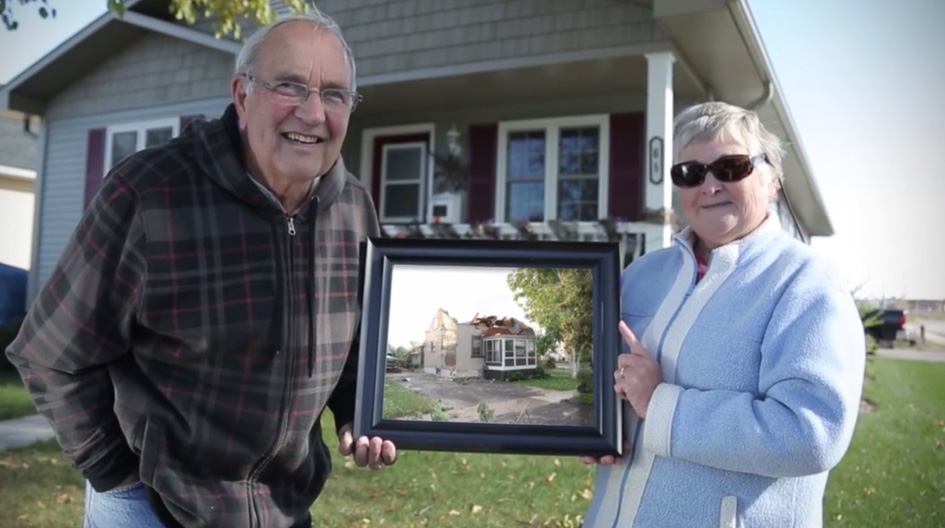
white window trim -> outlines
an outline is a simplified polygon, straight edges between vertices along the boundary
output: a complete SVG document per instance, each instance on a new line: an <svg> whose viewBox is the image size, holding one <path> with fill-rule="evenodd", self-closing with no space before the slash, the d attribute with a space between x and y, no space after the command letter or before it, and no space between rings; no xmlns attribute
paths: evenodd
<svg viewBox="0 0 945 528"><path fill-rule="evenodd" d="M429 185L424 181L429 163L426 142L409 142L384 145L382 149L382 158L380 190L381 222L397 223L423 221L423 214L427 200L423 199ZM401 149L414 149L418 147L421 151L421 174L418 180L407 180L391 182L386 181L383 177L387 172L387 151ZM417 207L413 216L385 216L383 210L386 203L386 192L389 185L412 184L417 183L419 188Z"/></svg>
<svg viewBox="0 0 945 528"><path fill-rule="evenodd" d="M107 173L112 167L112 138L114 134L124 132L133 131L137 132L136 141L136 152L144 149L145 134L148 129L172 127L172 138L177 137L179 133L180 125L180 117L168 118L139 122L135 122L108 126L106 129L105 172Z"/></svg>
<svg viewBox="0 0 945 528"><path fill-rule="evenodd" d="M361 180L369 190L373 187L373 161L374 142L377 137L405 135L427 133L429 138L428 153L435 152L435 125L431 123L418 123L414 124L367 128L363 129L361 135L361 151L359 169ZM429 217L432 213L430 209L432 201L432 188L434 165L430 160L426 160L427 178L425 185L427 210L425 214ZM378 203L377 207L380 212L383 203ZM378 189L383 193L383 181ZM420 218L421 223L425 222L427 218ZM381 218L381 222L387 221Z"/></svg>
<svg viewBox="0 0 945 528"><path fill-rule="evenodd" d="M507 175L507 161L508 133L541 129L545 132L546 147L545 152L545 180L544 221L557 219L557 185L558 145L561 128L597 126L600 132L598 167L600 178L598 188L598 219L608 217L609 147L610 140L609 131L609 116L605 114L562 117L528 120L502 121L498 126L498 145L496 173L495 215L497 224L507 222L505 215Z"/></svg>

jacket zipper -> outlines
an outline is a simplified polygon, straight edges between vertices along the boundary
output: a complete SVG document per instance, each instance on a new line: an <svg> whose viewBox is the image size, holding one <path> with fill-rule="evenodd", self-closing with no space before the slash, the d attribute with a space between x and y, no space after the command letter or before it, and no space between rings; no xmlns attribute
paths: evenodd
<svg viewBox="0 0 945 528"><path fill-rule="evenodd" d="M285 237L286 249L282 254L286 255L283 269L285 289L281 294L285 300L284 305L282 348L281 353L287 354L292 350L290 341L293 334L292 290L294 289L293 273L294 255L294 238L297 233L293 216L286 216L287 237ZM255 498L255 480L276 455L285 439L288 428L288 414L287 409L291 402L291 390L284 390L282 394L279 412L279 426L277 434L268 453L261 458L248 476L249 489L253 526L262 526L261 516ZM285 356L286 370L286 384L290 384L293 377L293 358Z"/></svg>

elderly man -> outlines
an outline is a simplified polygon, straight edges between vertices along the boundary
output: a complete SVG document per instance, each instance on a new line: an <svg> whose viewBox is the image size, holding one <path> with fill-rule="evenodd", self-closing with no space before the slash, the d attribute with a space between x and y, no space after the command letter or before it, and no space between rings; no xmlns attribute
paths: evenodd
<svg viewBox="0 0 945 528"><path fill-rule="evenodd" d="M231 87L232 103L220 119L195 124L168 145L134 154L114 168L77 228L62 257L7 354L20 371L39 409L55 427L61 446L87 479L86 526L310 526L309 508L325 484L332 463L318 423L326 404L335 414L342 455L353 454L356 464L376 468L396 462L395 445L379 438L351 438L359 313L359 243L379 230L370 195L345 168L339 152L356 102L354 59L335 22L318 12L280 20L249 38L239 56Z"/></svg>

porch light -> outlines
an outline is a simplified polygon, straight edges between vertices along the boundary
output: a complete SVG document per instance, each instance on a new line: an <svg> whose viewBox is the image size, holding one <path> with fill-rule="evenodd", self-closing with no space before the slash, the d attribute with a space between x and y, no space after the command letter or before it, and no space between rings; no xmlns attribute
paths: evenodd
<svg viewBox="0 0 945 528"><path fill-rule="evenodd" d="M462 153L462 146L460 143L461 133L458 129L454 122L446 133L447 145L451 157L459 157Z"/></svg>

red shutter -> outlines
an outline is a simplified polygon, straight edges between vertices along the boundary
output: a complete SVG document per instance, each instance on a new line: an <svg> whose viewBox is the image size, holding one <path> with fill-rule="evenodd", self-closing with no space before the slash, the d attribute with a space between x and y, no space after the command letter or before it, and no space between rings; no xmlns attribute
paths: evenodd
<svg viewBox="0 0 945 528"><path fill-rule="evenodd" d="M645 189L644 182L645 147L645 113L624 113L610 115L610 170L608 208L610 217L629 221L642 221Z"/></svg>
<svg viewBox="0 0 945 528"><path fill-rule="evenodd" d="M84 203L83 208L87 207L98 191L102 183L104 177L104 173L106 140L106 128L98 128L88 130L87 159L86 165L85 184Z"/></svg>
<svg viewBox="0 0 945 528"><path fill-rule="evenodd" d="M495 217L496 168L498 140L498 128L496 122L491 124L473 125L469 127L469 169L468 214L470 223L491 222Z"/></svg>

